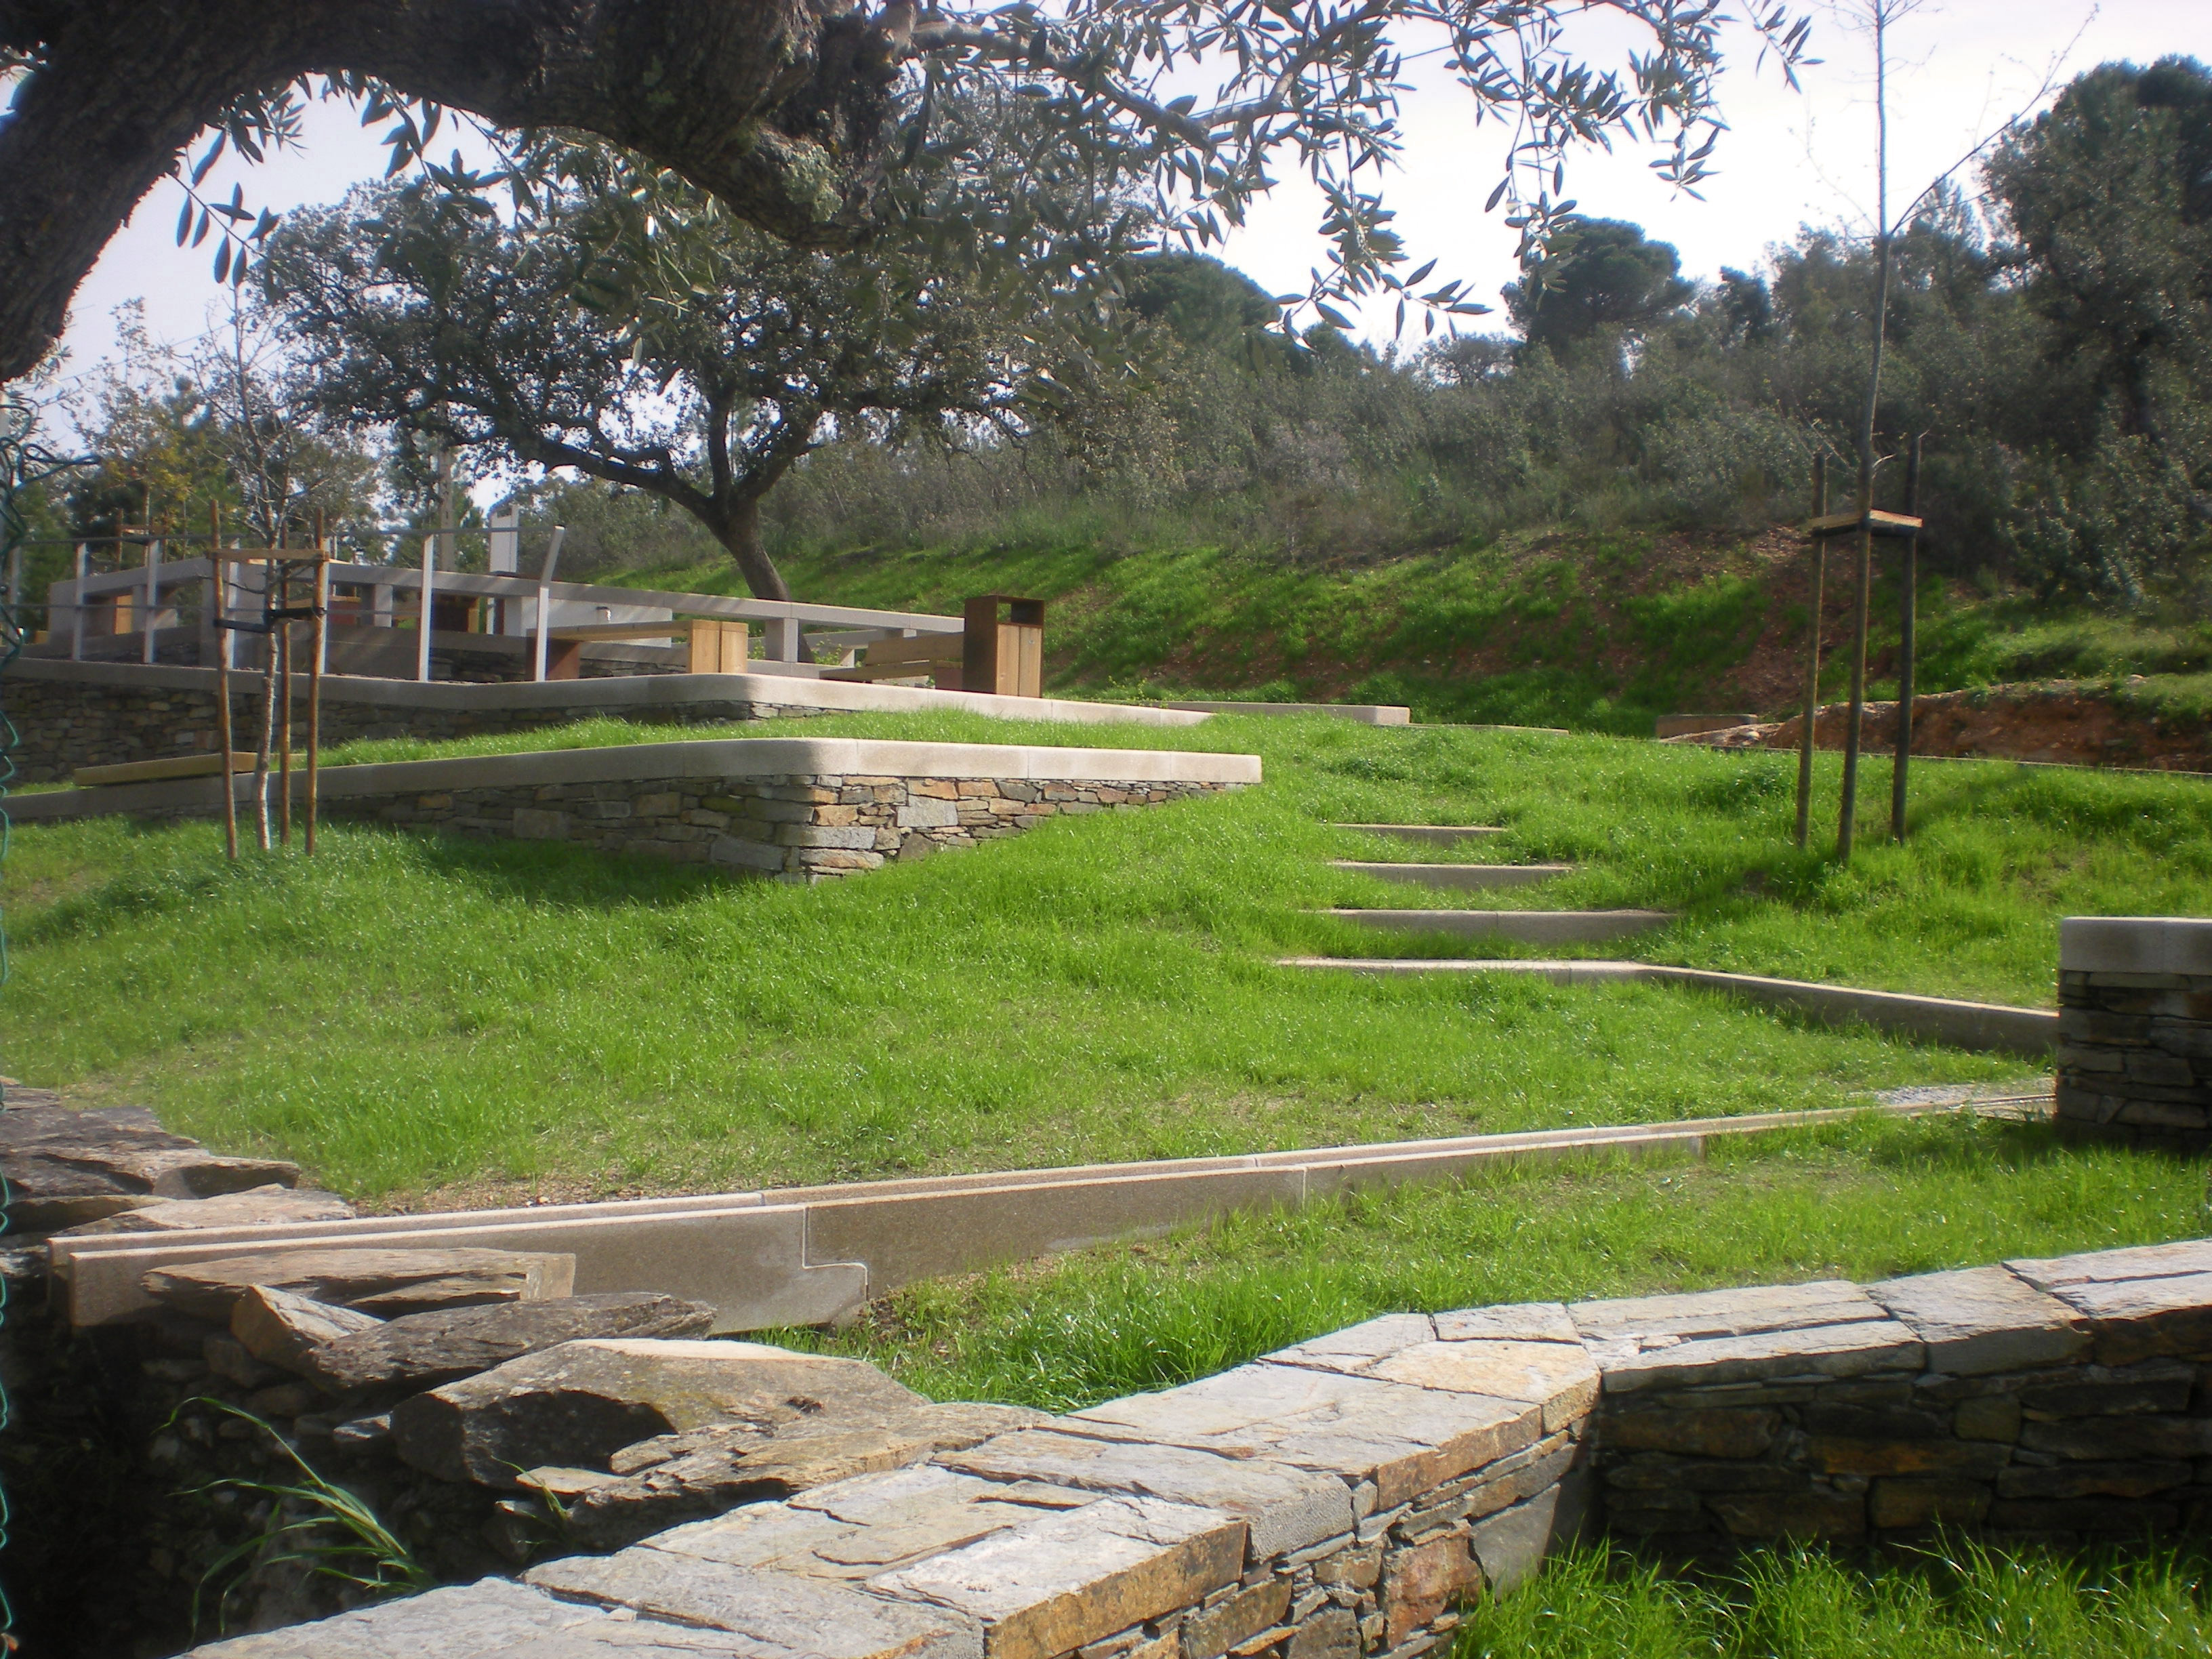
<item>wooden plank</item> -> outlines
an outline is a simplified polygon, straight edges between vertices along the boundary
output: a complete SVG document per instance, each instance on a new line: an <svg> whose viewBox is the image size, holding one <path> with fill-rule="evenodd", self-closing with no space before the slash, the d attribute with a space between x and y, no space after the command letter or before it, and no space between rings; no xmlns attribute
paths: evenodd
<svg viewBox="0 0 2212 1659"><path fill-rule="evenodd" d="M550 629L548 635L552 641L617 641L673 638L688 633L689 623L674 619L665 623L583 624Z"/></svg>
<svg viewBox="0 0 2212 1659"><path fill-rule="evenodd" d="M869 666L908 663L956 662L961 659L963 641L961 635L924 635L914 638L889 638L869 642L863 664Z"/></svg>
<svg viewBox="0 0 2212 1659"><path fill-rule="evenodd" d="M1854 511L1818 516L1802 526L1802 533L1810 537L1825 538L1856 532L1863 527L1877 536L1914 536L1924 528L1922 518L1875 510L1863 516Z"/></svg>
<svg viewBox="0 0 2212 1659"><path fill-rule="evenodd" d="M204 754L177 757L140 762L75 769L71 775L72 783L78 787L94 787L217 775L221 769L220 757L213 751ZM231 757L233 773L252 771L255 757L252 751L233 751Z"/></svg>

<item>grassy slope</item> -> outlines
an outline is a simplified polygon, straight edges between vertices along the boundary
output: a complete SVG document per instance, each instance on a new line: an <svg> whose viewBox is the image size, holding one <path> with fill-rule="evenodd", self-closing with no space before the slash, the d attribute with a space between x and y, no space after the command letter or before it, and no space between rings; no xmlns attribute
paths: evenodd
<svg viewBox="0 0 2212 1659"><path fill-rule="evenodd" d="M1782 712L1798 704L1807 592L1801 553L1784 534L1747 539L1629 532L1535 538L1343 568L1166 545L1119 551L1084 538L1011 539L1000 544L785 556L793 591L823 602L952 612L974 591L1022 592L1054 601L1047 633L1050 677L1064 690L1401 702L1423 719L1535 724L1648 735L1655 714L1696 708ZM2158 627L2098 615L2053 616L2019 599L1993 602L1932 576L1922 583L1920 687L1932 692L2019 680L2075 677L2109 683L2146 711L2201 722L2212 715L2212 627ZM1847 582L1830 581L1826 610L1826 691L1839 696L1846 682ZM683 591L736 592L733 572L720 562L607 578ZM1894 594L1878 585L1870 659L1875 695L1893 693Z"/></svg>
<svg viewBox="0 0 2212 1659"><path fill-rule="evenodd" d="M1379 1314L1841 1277L1868 1282L1898 1274L2197 1236L2212 1224L2203 1169L2179 1160L2118 1149L2067 1147L2041 1127L1948 1116L1905 1122L1870 1121L1710 1145L1705 1160L1497 1169L1445 1188L1408 1188L1285 1213L1237 1217L1167 1242L1119 1246L910 1287L878 1305L862 1325L815 1342L870 1358L936 1398L1001 1400L1059 1412L1193 1379Z"/></svg>
<svg viewBox="0 0 2212 1659"><path fill-rule="evenodd" d="M1586 860L1570 882L1496 902L1679 907L1686 920L1638 943L1649 958L2028 1003L2047 1002L2060 914L2186 910L2212 877L2212 796L2191 782L1960 765L1928 769L1912 846L1870 846L1851 872L1787 850L1788 761L1616 742L1250 719L1145 735L1146 744L1260 751L1269 782L1231 797L1048 824L1018 840L808 891L538 845L464 843L334 827L324 857L221 862L207 825L146 829L113 822L20 832L7 872L15 953L7 1069L94 1098L137 1098L225 1150L281 1150L349 1192L470 1199L544 1182L553 1192L684 1188L1202 1152L1838 1103L1870 1087L2021 1075L2021 1063L1811 1029L1699 995L1651 987L1556 988L1492 980L1373 981L1276 969L1278 954L1425 950L1299 914L1318 905L1406 902L1406 892L1328 870L1325 859L1376 853L1328 820L1500 821L1514 831L1489 857ZM1037 726L945 716L809 720L799 732L1114 745L1127 728Z"/></svg>

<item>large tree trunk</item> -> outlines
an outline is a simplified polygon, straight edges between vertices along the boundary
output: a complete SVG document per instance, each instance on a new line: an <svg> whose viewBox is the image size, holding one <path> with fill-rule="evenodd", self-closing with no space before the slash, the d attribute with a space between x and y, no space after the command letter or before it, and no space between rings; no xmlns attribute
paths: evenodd
<svg viewBox="0 0 2212 1659"><path fill-rule="evenodd" d="M754 598L788 602L793 596L767 552L761 532L759 496L744 496L732 501L720 522L712 527L731 556Z"/></svg>
<svg viewBox="0 0 2212 1659"><path fill-rule="evenodd" d="M744 219L804 245L838 246L856 235L881 160L896 41L840 0L0 0L0 46L42 55L0 126L0 381L27 372L58 337L70 299L111 236L195 137L238 99L315 72L356 72L507 126L579 127L635 149L719 196Z"/></svg>

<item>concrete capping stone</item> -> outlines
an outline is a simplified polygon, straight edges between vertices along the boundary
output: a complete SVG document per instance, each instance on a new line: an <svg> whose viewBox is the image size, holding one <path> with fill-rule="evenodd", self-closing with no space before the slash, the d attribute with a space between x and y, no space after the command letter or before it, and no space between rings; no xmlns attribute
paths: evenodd
<svg viewBox="0 0 2212 1659"><path fill-rule="evenodd" d="M2212 919L2181 917L2105 917L2077 916L2061 920L2059 970L2071 972L2212 976Z"/></svg>
<svg viewBox="0 0 2212 1659"><path fill-rule="evenodd" d="M2212 1238L1915 1275L1863 1286L1844 1281L1382 1316L1194 1383L1112 1401L905 1467L685 1523L614 1554L548 1561L513 1585L491 1580L196 1650L195 1659L501 1659L506 1655L714 1654L751 1659L1385 1659L1430 1650L1458 1624L1461 1600L1510 1591L1558 1547L1597 1529L1704 1557L1770 1541L1914 1542L1936 1524L2070 1545L2202 1530L2212 1513L2212 1425L2188 1409L2212 1377ZM1485 1392L1514 1373L1559 1413Z"/></svg>

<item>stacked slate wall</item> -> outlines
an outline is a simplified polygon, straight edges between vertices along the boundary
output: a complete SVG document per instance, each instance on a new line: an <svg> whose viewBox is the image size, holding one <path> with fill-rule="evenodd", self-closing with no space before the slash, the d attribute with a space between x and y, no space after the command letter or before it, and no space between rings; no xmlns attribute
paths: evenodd
<svg viewBox="0 0 2212 1659"><path fill-rule="evenodd" d="M331 816L364 817L401 826L485 837L565 841L606 852L640 854L808 883L877 869L888 860L908 860L1014 834L1048 817L1158 805L1234 786L1205 782L816 775L702 777L509 786L327 800L323 810Z"/></svg>
<svg viewBox="0 0 2212 1659"><path fill-rule="evenodd" d="M2059 987L2060 1024L2057 1111L2062 1127L2195 1153L2212 1148L2212 921L2190 918L2069 918L2062 926Z"/></svg>
<svg viewBox="0 0 2212 1659"><path fill-rule="evenodd" d="M1468 1601L1512 1587L1562 1542L1597 1527L1700 1555L1794 1537L1862 1542L1929 1538L1945 1522L2000 1540L2068 1544L2204 1531L2212 1488L2212 1242L2191 1242L1904 1279L1386 1316L1185 1387L1116 1401L933 1456L673 1528L610 1555L566 1555L524 1573L198 1650L208 1659L319 1659L434 1649L448 1659L517 1652L812 1653L845 1659L1416 1659L1447 1638Z"/></svg>

